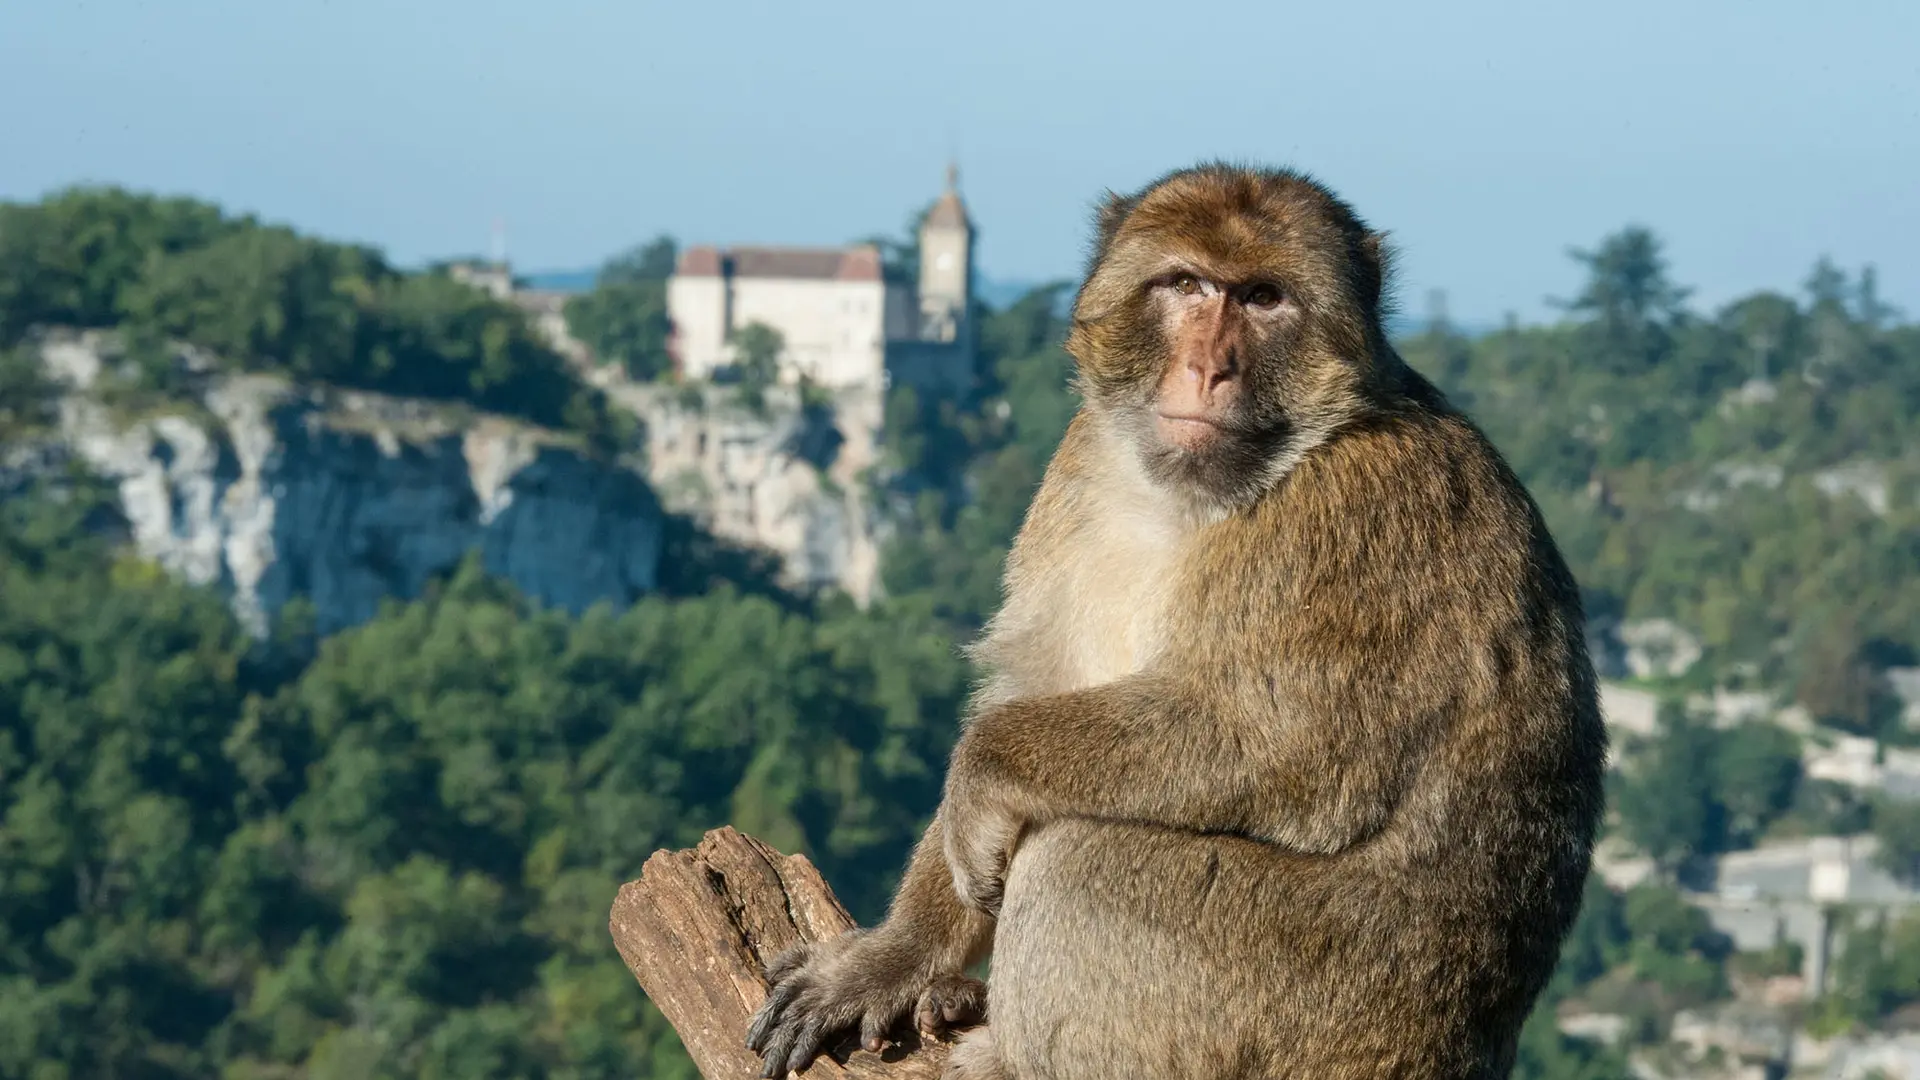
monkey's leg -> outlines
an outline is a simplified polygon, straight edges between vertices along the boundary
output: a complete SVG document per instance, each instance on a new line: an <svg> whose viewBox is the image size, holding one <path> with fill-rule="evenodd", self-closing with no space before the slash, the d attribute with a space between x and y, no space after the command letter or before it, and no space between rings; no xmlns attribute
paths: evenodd
<svg viewBox="0 0 1920 1080"><path fill-rule="evenodd" d="M1050 823L1025 835L1011 866L994 948L991 1029L1011 1077L1053 1080L1484 1080L1490 1075L1470 1017L1489 996L1482 972L1498 963L1497 942L1464 904L1451 909L1440 891L1374 877L1357 864L1290 854L1256 841L1139 824L1070 819Z"/></svg>
<svg viewBox="0 0 1920 1080"><path fill-rule="evenodd" d="M1138 1077L1156 1080L1267 1080L1277 1075L1246 1066L1273 1049L1271 1003L1259 982L1222 981L1222 971L1260 972L1262 979L1277 978L1260 945L1269 928L1260 927L1209 877L1236 872L1237 866L1215 868L1209 839L1155 827L1067 819L1050 823L1025 835L1010 868L991 969L992 1031L1010 1076L1053 1080L1103 1080ZM1243 943L1225 957L1216 953L1223 924L1232 924Z"/></svg>
<svg viewBox="0 0 1920 1080"><path fill-rule="evenodd" d="M770 994L749 1024L747 1047L763 1056L766 1077L802 1068L844 1032L857 1029L864 1045L877 1051L893 1027L909 1017L925 1030L966 1026L983 1018L986 1004L985 986L961 973L985 954L993 939L993 920L960 905L946 862L938 812L914 853L885 920L878 928L851 931L840 938L794 949L769 964Z"/></svg>

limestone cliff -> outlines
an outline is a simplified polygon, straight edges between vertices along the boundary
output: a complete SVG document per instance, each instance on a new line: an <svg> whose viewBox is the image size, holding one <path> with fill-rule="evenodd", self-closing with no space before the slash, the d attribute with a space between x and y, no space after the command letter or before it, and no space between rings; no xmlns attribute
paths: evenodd
<svg viewBox="0 0 1920 1080"><path fill-rule="evenodd" d="M184 350L189 389L160 402L128 403L103 376L118 351L111 335L54 333L41 346L48 371L66 387L57 440L7 449L18 466L42 472L69 455L116 484L125 517L140 553L188 580L226 589L240 618L257 631L294 596L311 600L323 632L363 622L386 597L409 598L476 551L486 567L543 603L577 612L603 599L620 606L659 583L667 514L682 514L718 539L773 554L793 588L840 588L864 604L877 590L879 529L867 495L866 474L876 464L883 395L862 388L807 402L794 386L772 387L759 405L745 405L734 387L679 388L631 384L601 373L603 388L642 422L644 450L619 463L587 458L563 436L455 406L290 383L275 377L214 375L209 359Z"/></svg>
<svg viewBox="0 0 1920 1080"><path fill-rule="evenodd" d="M878 389L848 388L808 403L793 385L768 388L763 406L751 409L739 402L736 387L710 386L696 389L602 381L613 400L632 410L645 425L647 473L669 510L688 515L713 535L734 543L766 550L779 557L789 584L800 589L838 588L863 605L877 592L881 522L869 499L867 475L877 465L884 396Z"/></svg>
<svg viewBox="0 0 1920 1080"><path fill-rule="evenodd" d="M620 605L656 586L666 517L650 486L634 467L588 459L554 434L453 408L366 394L297 386L271 377L201 375L190 398L129 412L96 392L108 342L96 334L49 338L42 352L50 371L72 389L62 402L59 449L118 485L124 514L140 552L188 580L224 587L241 619L255 631L295 595L310 599L323 632L372 617L384 597L411 597L474 551L487 567L542 603L578 612L602 599Z"/></svg>

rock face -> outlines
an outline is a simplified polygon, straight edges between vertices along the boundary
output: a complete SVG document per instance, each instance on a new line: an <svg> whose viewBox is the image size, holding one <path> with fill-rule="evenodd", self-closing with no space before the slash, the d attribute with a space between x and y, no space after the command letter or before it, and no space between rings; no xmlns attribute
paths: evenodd
<svg viewBox="0 0 1920 1080"><path fill-rule="evenodd" d="M878 465L885 396L879 388L847 387L808 404L793 385L769 387L760 408L743 405L734 386L683 388L629 383L607 375L596 379L615 401L635 413L646 427L647 474L669 510L687 515L718 538L772 552L781 560L787 585L804 590L837 587L863 606L877 594L882 523L869 498L867 476Z"/></svg>
<svg viewBox="0 0 1920 1080"><path fill-rule="evenodd" d="M297 385L273 377L213 375L207 358L182 353L197 388L182 401L136 409L113 403L100 376L116 349L110 336L52 334L41 347L49 372L66 386L58 445L10 446L0 472L44 472L69 455L118 485L124 513L141 554L189 581L223 587L248 628L262 633L275 612L296 596L310 600L323 633L366 621L385 597L411 598L469 554L540 602L576 612L603 600L620 606L657 585L668 513L683 514L720 539L774 554L788 585L804 590L837 587L864 605L878 590L880 528L865 483L877 463L884 396L880 388L853 388L806 402L795 386L772 386L759 405L744 404L736 387L675 388L596 378L614 401L637 415L646 431L645 454L621 463L590 460L560 436L454 406Z"/></svg>
<svg viewBox="0 0 1920 1080"><path fill-rule="evenodd" d="M240 619L260 633L273 613L296 595L311 600L321 632L360 623L375 614L383 598L410 598L470 554L541 603L577 612L603 600L620 606L657 585L666 515L648 483L633 467L588 459L551 434L453 409L371 395L301 388L266 377L207 377L195 401L130 417L92 393L102 366L100 338L89 336L52 338L42 352L52 373L73 388L60 409L65 450L118 485L124 513L140 553L187 580L226 588Z"/></svg>

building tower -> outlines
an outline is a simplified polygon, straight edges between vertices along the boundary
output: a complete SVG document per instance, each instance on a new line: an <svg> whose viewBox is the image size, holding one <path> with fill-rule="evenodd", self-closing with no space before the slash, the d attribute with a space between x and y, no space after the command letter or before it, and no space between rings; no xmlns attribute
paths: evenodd
<svg viewBox="0 0 1920 1080"><path fill-rule="evenodd" d="M971 292L975 230L957 188L957 167L948 164L946 189L927 215L919 230L919 301L921 321L920 336L922 340L955 344L966 348L971 346Z"/></svg>

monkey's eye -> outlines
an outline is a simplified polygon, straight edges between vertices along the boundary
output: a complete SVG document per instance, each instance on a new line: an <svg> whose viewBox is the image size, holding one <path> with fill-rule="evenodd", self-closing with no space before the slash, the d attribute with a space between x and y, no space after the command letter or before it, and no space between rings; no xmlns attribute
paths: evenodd
<svg viewBox="0 0 1920 1080"><path fill-rule="evenodd" d="M1171 283L1172 288L1181 295L1192 295L1199 291L1200 286L1197 278L1191 274L1182 273L1175 276Z"/></svg>
<svg viewBox="0 0 1920 1080"><path fill-rule="evenodd" d="M1282 297L1280 290L1274 286L1266 284L1259 284L1248 289L1243 296L1243 302L1251 306L1261 308L1270 308L1280 304Z"/></svg>

